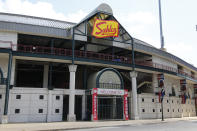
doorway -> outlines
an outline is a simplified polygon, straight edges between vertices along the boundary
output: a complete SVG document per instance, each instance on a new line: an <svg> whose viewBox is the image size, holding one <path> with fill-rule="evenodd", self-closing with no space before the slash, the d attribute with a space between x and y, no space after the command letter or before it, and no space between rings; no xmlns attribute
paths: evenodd
<svg viewBox="0 0 197 131"><path fill-rule="evenodd" d="M76 95L75 98L75 110L76 120L82 120L82 96L80 95Z"/></svg>
<svg viewBox="0 0 197 131"><path fill-rule="evenodd" d="M123 119L123 97L118 96L117 98L117 96L113 96L109 97L110 96L105 97L103 96L99 96L98 99L98 119L101 120L113 120L111 119L116 120L116 119L118 120Z"/></svg>
<svg viewBox="0 0 197 131"><path fill-rule="evenodd" d="M61 120L66 121L67 121L67 117L69 109L69 95L64 95L63 98L63 119Z"/></svg>

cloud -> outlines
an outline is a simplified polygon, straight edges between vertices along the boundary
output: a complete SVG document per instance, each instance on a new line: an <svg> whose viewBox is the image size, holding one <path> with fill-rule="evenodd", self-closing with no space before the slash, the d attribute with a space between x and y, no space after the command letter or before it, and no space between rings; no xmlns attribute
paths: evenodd
<svg viewBox="0 0 197 131"><path fill-rule="evenodd" d="M88 13L82 10L78 10L78 11L68 14L64 14L56 11L51 3L47 2L38 1L33 3L29 0L0 0L0 12L14 13L41 17L49 18L67 21L74 22L78 22L85 17ZM132 36L148 43L156 47L159 47L160 43L159 38L159 27L157 17L152 12L146 11L139 11L137 12L128 12L123 14L123 13L116 14L116 17L118 20ZM186 44L182 42L177 42L173 43L166 43L167 45L167 51L189 62L193 62L193 64L197 65L197 61L194 61L193 57L197 54L195 54L195 49L197 49L197 45L194 45L194 46Z"/></svg>
<svg viewBox="0 0 197 131"><path fill-rule="evenodd" d="M124 22L128 22L134 24L144 24L142 25L146 24L144 25L154 24L156 22L156 18L151 12L145 11L144 12L140 11L138 12L130 12L125 14L121 14L120 17Z"/></svg>
<svg viewBox="0 0 197 131"><path fill-rule="evenodd" d="M185 44L187 43L182 42L178 42L176 43L168 43L167 50L169 52L175 55L191 64L197 65L197 61L193 58L196 56L196 52L195 54L197 47L197 45Z"/></svg>
<svg viewBox="0 0 197 131"><path fill-rule="evenodd" d="M3 12L12 13L28 15L41 17L50 18L61 20L63 20L73 22L78 22L84 17L88 14L82 10L80 10L71 14L65 15L62 13L55 11L55 10L52 4L47 2L43 2L39 1L35 3L33 3L27 0L4 0L6 1L0 0L0 11Z"/></svg>
<svg viewBox="0 0 197 131"><path fill-rule="evenodd" d="M147 11L140 11L136 12L130 12L122 14L119 14L117 17L119 21L133 37L137 38L141 38L139 39L142 40L154 46L158 46L159 45L157 41L158 39L152 36L151 32L157 28L157 26L159 27L156 16L151 12ZM153 29L153 27L156 27L156 28Z"/></svg>
<svg viewBox="0 0 197 131"><path fill-rule="evenodd" d="M40 17L49 18L67 21L72 22L76 22L76 23L83 19L88 13L82 10L79 10L75 12L66 15L60 12L56 11L51 3L47 2L38 1L34 3L28 0L0 0L0 11L3 12L21 14ZM146 42L151 43L154 41L151 37L146 35L149 30L150 25L152 25L156 23L156 17L150 12L145 12L139 11L141 12L131 12L122 14L118 14L117 19L118 17L119 22L125 27L130 34L137 38L139 38Z"/></svg>

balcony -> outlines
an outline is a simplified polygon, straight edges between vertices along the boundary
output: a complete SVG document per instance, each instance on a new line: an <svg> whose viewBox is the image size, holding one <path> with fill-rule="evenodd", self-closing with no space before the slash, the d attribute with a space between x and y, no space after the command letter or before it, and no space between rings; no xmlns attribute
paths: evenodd
<svg viewBox="0 0 197 131"><path fill-rule="evenodd" d="M28 53L43 54L53 55L62 56L72 56L72 50L70 49L54 48L48 47L36 46L28 45L24 45L18 44L17 47L17 51L22 52ZM132 62L131 58L126 57L122 56L118 56L109 54L99 53L88 51L79 50L75 50L75 57L79 58L83 58L94 59L107 61L118 62L122 63L131 64Z"/></svg>
<svg viewBox="0 0 197 131"><path fill-rule="evenodd" d="M27 45L19 44L15 45L11 43L10 46L13 50L17 50L19 52L29 53L38 54L43 54L61 56L72 56L72 51L71 49L55 48L40 46ZM75 56L76 58L80 58L93 59L106 61L115 62L119 63L132 64L132 59L128 57L122 56L113 55L109 54L99 53L88 51L79 50L75 50ZM182 70L178 70L175 68L167 66L162 64L156 63L149 61L139 61L135 60L135 64L138 65L149 67L157 69L160 69L176 73L190 78L193 79L197 80L197 78L193 75L195 74L189 74L185 72Z"/></svg>

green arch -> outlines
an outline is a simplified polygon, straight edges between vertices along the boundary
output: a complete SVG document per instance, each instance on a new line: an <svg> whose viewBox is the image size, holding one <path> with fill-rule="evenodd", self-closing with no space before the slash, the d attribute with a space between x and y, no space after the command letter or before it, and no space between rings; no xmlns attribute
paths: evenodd
<svg viewBox="0 0 197 131"><path fill-rule="evenodd" d="M119 77L121 81L121 89L124 89L124 84L123 79L120 73L120 72L113 68L104 68L106 69L102 69L99 73L96 79L96 88L99 88L99 80L101 75L106 71L112 71L116 73Z"/></svg>

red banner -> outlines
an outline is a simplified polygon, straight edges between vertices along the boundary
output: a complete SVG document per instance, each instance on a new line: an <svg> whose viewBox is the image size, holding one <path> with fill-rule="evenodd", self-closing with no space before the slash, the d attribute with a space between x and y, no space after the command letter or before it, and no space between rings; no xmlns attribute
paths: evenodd
<svg viewBox="0 0 197 131"><path fill-rule="evenodd" d="M92 110L93 120L98 120L97 113L97 88L93 88L92 92L93 91L92 95L93 93L92 98Z"/></svg>
<svg viewBox="0 0 197 131"><path fill-rule="evenodd" d="M161 92L159 92L158 95L159 99L159 103L161 103Z"/></svg>
<svg viewBox="0 0 197 131"><path fill-rule="evenodd" d="M128 90L124 90L124 112L125 120L129 120L128 111Z"/></svg>

